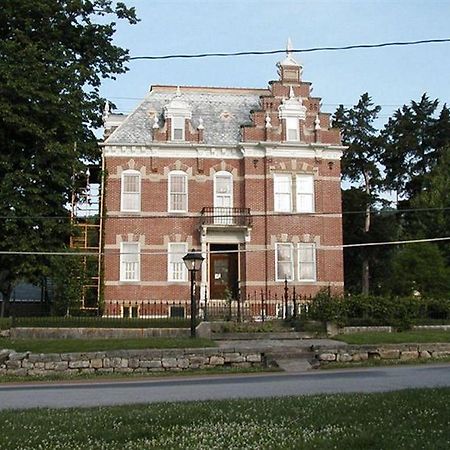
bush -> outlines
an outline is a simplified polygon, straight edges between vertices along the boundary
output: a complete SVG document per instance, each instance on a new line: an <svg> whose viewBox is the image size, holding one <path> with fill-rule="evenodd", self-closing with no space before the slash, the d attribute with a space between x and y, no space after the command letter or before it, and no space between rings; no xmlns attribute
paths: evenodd
<svg viewBox="0 0 450 450"><path fill-rule="evenodd" d="M113 318L91 317L86 316L82 317L20 317L14 318L14 327L39 327L46 328L50 327L73 328L81 327L92 328L189 328L190 324L189 320L183 319L164 319Z"/></svg>
<svg viewBox="0 0 450 450"><path fill-rule="evenodd" d="M11 319L9 318L0 318L0 330L6 330L10 328L11 326Z"/></svg>
<svg viewBox="0 0 450 450"><path fill-rule="evenodd" d="M332 321L341 326L371 326L390 325L402 330L408 329L417 322L438 320L445 321L450 319L450 299L430 299L414 297L386 297L357 295L345 297L334 297L325 292L320 292L310 303L307 314L307 318L324 322Z"/></svg>

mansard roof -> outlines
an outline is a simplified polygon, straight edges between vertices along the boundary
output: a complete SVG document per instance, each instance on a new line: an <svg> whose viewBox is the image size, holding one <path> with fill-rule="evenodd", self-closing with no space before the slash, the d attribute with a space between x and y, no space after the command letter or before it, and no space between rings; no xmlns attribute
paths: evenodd
<svg viewBox="0 0 450 450"><path fill-rule="evenodd" d="M271 92L267 89L224 88L181 86L178 90L177 86L165 86L157 85L152 87L144 99L139 105L127 118L106 140L105 144L128 144L145 145L153 142L153 128L156 116L160 125L164 120L164 109L177 95L177 89L179 97L192 111L191 125L196 128L203 122L203 143L213 145L233 145L241 142L241 125L248 124L251 120L251 110L260 109L260 97Z"/></svg>

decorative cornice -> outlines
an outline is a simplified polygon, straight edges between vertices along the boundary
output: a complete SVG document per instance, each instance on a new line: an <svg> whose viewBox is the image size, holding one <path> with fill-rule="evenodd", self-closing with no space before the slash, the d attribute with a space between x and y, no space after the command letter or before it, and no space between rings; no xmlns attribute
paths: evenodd
<svg viewBox="0 0 450 450"><path fill-rule="evenodd" d="M313 158L333 160L340 160L345 146L317 143L312 144L292 143L279 143L261 142L259 143L243 143L238 145L220 146L201 145L186 143L174 143L166 144L162 143L155 145L103 145L103 155L106 157L142 157L165 158L193 158L216 159L242 159L246 157L270 157L303 158Z"/></svg>

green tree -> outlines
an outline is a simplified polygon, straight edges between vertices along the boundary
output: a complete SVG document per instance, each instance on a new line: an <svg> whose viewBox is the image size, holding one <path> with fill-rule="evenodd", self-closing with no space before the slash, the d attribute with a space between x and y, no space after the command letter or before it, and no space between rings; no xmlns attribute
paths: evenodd
<svg viewBox="0 0 450 450"><path fill-rule="evenodd" d="M441 155L442 148L450 142L450 116L448 108L444 105L438 118L435 117L439 102L435 100L430 100L425 93L418 102L412 101L410 105L405 105L396 111L385 126L382 132L383 152L382 161L385 167L386 182L390 189L396 190L398 197L404 201L410 199L421 192L424 178L438 162Z"/></svg>
<svg viewBox="0 0 450 450"><path fill-rule="evenodd" d="M416 292L423 296L447 297L450 293L450 271L444 257L436 244L432 243L419 243L407 245L400 249L395 255L392 261L391 268L391 275L388 282L392 294L408 296Z"/></svg>
<svg viewBox="0 0 450 450"><path fill-rule="evenodd" d="M99 153L92 129L101 125L101 112L104 101L99 94L100 80L125 72L128 52L112 43L116 25L113 18L125 19L130 23L136 23L135 8L127 8L123 3L110 0L2 0L0 11L0 246L0 252L30 252L60 250L65 244L70 231L67 208L72 193L78 184L86 162L98 161ZM45 271L43 259L37 255L0 254L0 289L3 299L0 315L4 315L13 286L21 279L36 280Z"/></svg>
<svg viewBox="0 0 450 450"><path fill-rule="evenodd" d="M371 212L371 226L369 232L364 231L365 216L360 213L368 202L365 191L361 188L353 187L343 191L343 210L347 212L343 218L343 225L344 243L349 244L362 244L370 242L383 242L396 240L400 232L400 228L395 211L385 206ZM345 286L347 291L355 295L362 291L362 283L361 270L364 259L369 262L370 270L370 293L378 295L385 293L387 289L385 281L390 273L390 261L396 251L396 246L358 246L344 248L344 264Z"/></svg>
<svg viewBox="0 0 450 450"><path fill-rule="evenodd" d="M365 212L363 227L363 232L365 236L369 235L371 224L371 209L378 200L378 195L381 183L379 160L379 142L378 133L374 125L381 107L373 104L371 97L365 92L354 107L347 109L340 105L333 117L333 125L341 130L343 144L349 147L344 152L342 162L342 178L351 182L363 190L365 194L363 208ZM370 258L364 254L361 261L362 271L361 289L363 294L368 294L370 285Z"/></svg>

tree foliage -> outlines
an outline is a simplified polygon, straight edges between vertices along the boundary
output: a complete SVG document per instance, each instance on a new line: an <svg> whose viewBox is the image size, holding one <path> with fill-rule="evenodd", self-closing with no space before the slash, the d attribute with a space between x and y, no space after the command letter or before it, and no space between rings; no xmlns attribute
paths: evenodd
<svg viewBox="0 0 450 450"><path fill-rule="evenodd" d="M33 252L60 249L66 243L69 232L67 205L84 169L84 163L100 158L92 129L100 125L102 107L104 102L99 93L100 81L126 71L127 51L113 44L115 28L114 18L124 19L131 23L136 23L135 10L109 0L2 0L0 14L0 251ZM38 256L0 255L0 292L7 301L14 284L21 278L33 279L43 272L43 260Z"/></svg>
<svg viewBox="0 0 450 450"><path fill-rule="evenodd" d="M365 213L362 230L366 240L369 235L371 227L371 209L378 199L379 189L382 183L380 175L379 160L379 139L374 123L382 107L373 104L371 97L365 92L354 107L347 109L340 105L333 117L333 125L341 130L343 144L347 146L342 159L342 177L354 183L365 193L359 196L359 201L363 200L361 206ZM363 293L368 294L370 287L370 259L367 252L360 252L361 266L361 288ZM348 230L344 229L344 242L348 243Z"/></svg>

